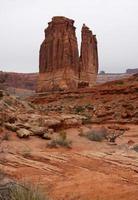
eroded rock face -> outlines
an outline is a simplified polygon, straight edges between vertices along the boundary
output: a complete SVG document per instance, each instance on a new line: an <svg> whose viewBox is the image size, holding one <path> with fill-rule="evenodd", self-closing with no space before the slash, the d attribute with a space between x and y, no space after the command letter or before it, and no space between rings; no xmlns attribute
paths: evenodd
<svg viewBox="0 0 138 200"><path fill-rule="evenodd" d="M45 31L45 39L41 45L40 49L39 66L39 75L37 91L42 92L56 90L61 90L72 89L77 88L79 84L83 86L93 85L95 83L98 70L98 64L97 43L96 38L89 29L85 26L83 26L82 31L82 36L81 55L79 59L79 57L77 40L75 31L74 22L73 20L63 17L53 17L51 22L48 23L48 27Z"/></svg>
<svg viewBox="0 0 138 200"><path fill-rule="evenodd" d="M36 85L37 75L38 77L37 73L22 73L8 72L4 72L0 71L0 89L5 89L3 90L10 88L8 87L13 88L17 88L30 90L34 90L36 89Z"/></svg>
<svg viewBox="0 0 138 200"><path fill-rule="evenodd" d="M42 44L40 48L40 60L39 71L40 71L38 87L38 91L47 91L53 89L51 90L67 89L68 87L72 87L77 86L78 78L79 59L78 50L77 40L75 32L74 21L70 19L63 17L53 17L51 22L48 24L48 28L45 31L45 39Z"/></svg>
<svg viewBox="0 0 138 200"><path fill-rule="evenodd" d="M82 38L81 47L80 64L80 82L84 83L88 83L90 87L91 86L96 82L96 78L98 71L98 57L97 44L97 40L95 35L93 35L92 31L84 24L83 23L82 32Z"/></svg>

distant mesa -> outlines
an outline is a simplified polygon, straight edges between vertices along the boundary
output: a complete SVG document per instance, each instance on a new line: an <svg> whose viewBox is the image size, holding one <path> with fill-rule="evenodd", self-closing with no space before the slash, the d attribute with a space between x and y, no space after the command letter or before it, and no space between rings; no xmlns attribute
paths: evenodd
<svg viewBox="0 0 138 200"><path fill-rule="evenodd" d="M128 74L137 74L138 72L138 68L134 68L136 69L127 69L126 72Z"/></svg>
<svg viewBox="0 0 138 200"><path fill-rule="evenodd" d="M82 39L81 44L80 56L79 57L78 45L76 35L76 29L74 26L74 20L64 17L60 16L52 17L52 21L48 23L48 27L45 30L45 38L41 45L40 49L39 62L39 75L37 87L37 92L43 92L57 90L75 89L75 88L88 86L91 87L96 83L96 79L98 71L98 57L97 42L96 37L88 27L84 23L82 28L81 35Z"/></svg>
<svg viewBox="0 0 138 200"><path fill-rule="evenodd" d="M102 70L102 71L99 72L100 75L105 75L106 73L106 72Z"/></svg>

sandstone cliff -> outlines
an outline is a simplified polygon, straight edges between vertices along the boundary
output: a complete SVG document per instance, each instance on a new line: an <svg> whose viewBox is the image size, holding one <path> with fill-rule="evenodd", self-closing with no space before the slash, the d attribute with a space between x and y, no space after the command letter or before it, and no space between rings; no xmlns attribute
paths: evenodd
<svg viewBox="0 0 138 200"><path fill-rule="evenodd" d="M4 89L5 87L5 89L10 87L24 89L31 90L35 90L36 88L36 82L38 81L36 81L38 77L38 74L36 73L20 73L10 72L6 72L0 71L0 89Z"/></svg>
<svg viewBox="0 0 138 200"><path fill-rule="evenodd" d="M73 88L75 86L76 88L77 84L79 63L78 49L77 40L75 32L74 21L64 17L53 17L51 22L48 24L48 28L45 31L45 39L42 44L40 48L40 61L39 70L40 72L38 86L38 91L58 90L62 89L66 89L69 87Z"/></svg>
<svg viewBox="0 0 138 200"><path fill-rule="evenodd" d="M91 86L95 84L98 70L98 62L97 43L96 36L92 34L88 27L84 25L82 28L82 37L81 54L79 58L77 39L74 25L74 21L65 17L53 17L51 22L48 23L48 26L45 31L45 38L40 48L39 67L39 74L37 90L39 92L43 92L47 91L73 89L78 87Z"/></svg>
<svg viewBox="0 0 138 200"><path fill-rule="evenodd" d="M138 72L138 68L134 68L136 69L127 69L126 72L128 74L137 74Z"/></svg>
<svg viewBox="0 0 138 200"><path fill-rule="evenodd" d="M0 71L0 89L7 89L9 93L15 93L16 90L17 92L17 88L23 95L27 92L27 93L32 91L32 92L36 90L38 75L38 73L20 73L8 72L4 72ZM96 80L96 84L99 84L107 82L124 78L131 76L131 74L124 74L126 73L121 74L117 73L119 74L112 73L114 74L106 73L104 75L98 74ZM24 91L27 90L26 92Z"/></svg>
<svg viewBox="0 0 138 200"><path fill-rule="evenodd" d="M84 82L88 82L89 87L90 86L94 85L96 81L96 77L98 72L98 60L97 43L96 36L92 34L92 31L84 24L82 28L82 38L81 47L80 64L80 81Z"/></svg>

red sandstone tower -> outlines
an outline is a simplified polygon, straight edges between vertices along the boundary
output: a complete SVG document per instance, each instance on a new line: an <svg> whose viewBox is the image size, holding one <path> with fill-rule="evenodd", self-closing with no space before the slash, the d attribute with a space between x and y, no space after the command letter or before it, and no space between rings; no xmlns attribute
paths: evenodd
<svg viewBox="0 0 138 200"><path fill-rule="evenodd" d="M97 44L97 40L95 35L93 35L91 30L84 24L83 23L82 32L82 39L81 46L80 63L80 81L84 82L88 82L88 84L90 87L94 85L95 84L98 71L98 57Z"/></svg>
<svg viewBox="0 0 138 200"><path fill-rule="evenodd" d="M37 91L39 92L43 92L56 90L60 90L73 89L78 88L78 84L84 84L92 86L95 82L98 69L98 62L97 43L96 38L88 28L83 24L82 31L82 35L81 54L79 59L77 39L74 25L74 21L65 17L53 17L51 22L48 23L48 27L45 31L45 38L40 48L39 65L39 75Z"/></svg>

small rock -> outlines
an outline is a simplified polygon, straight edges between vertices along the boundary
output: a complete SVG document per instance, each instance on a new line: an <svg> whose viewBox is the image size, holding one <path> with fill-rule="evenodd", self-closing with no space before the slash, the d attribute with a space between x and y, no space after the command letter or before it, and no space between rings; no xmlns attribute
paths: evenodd
<svg viewBox="0 0 138 200"><path fill-rule="evenodd" d="M61 121L60 121L56 119L48 119L44 121L45 126L49 127L54 129L55 128L59 127L61 125Z"/></svg>
<svg viewBox="0 0 138 200"><path fill-rule="evenodd" d="M30 131L32 132L32 135L36 135L40 136L44 135L47 129L44 127L31 127Z"/></svg>
<svg viewBox="0 0 138 200"><path fill-rule="evenodd" d="M30 129L30 127L29 123L18 123L15 125L19 128L18 129L24 128L22 129Z"/></svg>
<svg viewBox="0 0 138 200"><path fill-rule="evenodd" d="M29 130L25 129L19 129L17 132L17 136L21 138L28 138L31 134L31 132Z"/></svg>
<svg viewBox="0 0 138 200"><path fill-rule="evenodd" d="M51 138L48 133L45 133L42 137L42 138L47 140L51 140Z"/></svg>

